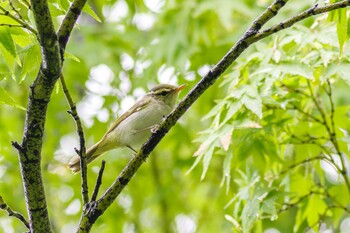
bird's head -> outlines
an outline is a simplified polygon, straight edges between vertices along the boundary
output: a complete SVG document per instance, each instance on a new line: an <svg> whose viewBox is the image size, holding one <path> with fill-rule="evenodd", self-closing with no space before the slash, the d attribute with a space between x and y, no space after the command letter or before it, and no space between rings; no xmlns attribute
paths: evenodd
<svg viewBox="0 0 350 233"><path fill-rule="evenodd" d="M149 95L152 97L164 102L172 108L174 107L178 94L183 88L187 86L187 84L182 84L184 85L177 86L166 84L160 84L151 89L148 94Z"/></svg>

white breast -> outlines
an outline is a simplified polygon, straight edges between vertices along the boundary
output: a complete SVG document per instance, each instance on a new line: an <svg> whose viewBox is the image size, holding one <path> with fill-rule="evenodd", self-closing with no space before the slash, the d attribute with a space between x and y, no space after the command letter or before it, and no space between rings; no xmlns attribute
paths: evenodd
<svg viewBox="0 0 350 233"><path fill-rule="evenodd" d="M172 110L170 107L162 102L153 99L152 107L147 107L142 109L138 112L131 115L126 119L121 122L113 131L110 136L117 142L118 146L130 146L134 149L139 149L140 147L147 139L151 134L151 129L162 121L162 118L168 115Z"/></svg>

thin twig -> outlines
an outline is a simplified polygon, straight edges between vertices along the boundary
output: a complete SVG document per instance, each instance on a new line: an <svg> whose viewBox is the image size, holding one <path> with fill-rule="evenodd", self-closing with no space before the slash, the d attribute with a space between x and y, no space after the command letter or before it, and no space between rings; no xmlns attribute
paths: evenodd
<svg viewBox="0 0 350 233"><path fill-rule="evenodd" d="M14 11L21 21L25 21L24 20L22 16L19 11L15 8L11 0L9 2L9 4L13 11Z"/></svg>
<svg viewBox="0 0 350 233"><path fill-rule="evenodd" d="M338 9L347 7L350 5L350 1L346 0L330 4L320 7L316 4L312 7L307 10L304 11L299 14L288 19L280 23L274 25L268 28L263 31L256 34L249 38L249 43L253 43L264 38L282 30L286 29L303 20L307 18L312 16L321 14L332 11Z"/></svg>
<svg viewBox="0 0 350 233"><path fill-rule="evenodd" d="M284 203L282 204L282 208L277 211L279 213L281 213L290 209L291 208L292 208L296 206L312 195L314 194L318 194L317 192L311 191L309 193L300 197L299 198L297 201L293 202Z"/></svg>
<svg viewBox="0 0 350 233"><path fill-rule="evenodd" d="M105 166L105 160L102 160L101 166L96 183L91 199L92 202L96 201L97 196L99 191L99 189L102 183L102 178Z"/></svg>
<svg viewBox="0 0 350 233"><path fill-rule="evenodd" d="M0 26L11 27L9 28L14 27L19 27L24 28L23 25L15 25L11 24L1 23Z"/></svg>
<svg viewBox="0 0 350 233"><path fill-rule="evenodd" d="M1 6L0 5L0 10L3 11L3 15L8 17L19 23L24 28L30 31L36 35L37 35L37 31L28 24L25 21L18 18L12 15L11 13Z"/></svg>
<svg viewBox="0 0 350 233"><path fill-rule="evenodd" d="M304 111L300 108L294 104L292 103L289 104L293 107L292 108L288 108L286 109L296 110L306 116L310 118L316 122L322 124L323 124L323 121L312 115Z"/></svg>
<svg viewBox="0 0 350 233"><path fill-rule="evenodd" d="M326 129L328 133L332 143L339 157L342 166L340 170L339 171L341 174L347 187L349 195L349 199L350 197L350 182L347 173L346 164L342 154L340 150L335 132L335 131L332 130L328 124L326 114L317 100L313 90L311 84L310 80L307 80L308 85L310 92L311 97L323 120L324 124L323 124ZM330 95L330 100L332 108L331 113L331 125L332 123L334 128L334 121L333 117L334 113L334 107L332 99L331 92L330 91L329 97Z"/></svg>
<svg viewBox="0 0 350 233"><path fill-rule="evenodd" d="M301 90L291 87L286 84L282 82L281 81L281 86L287 88L285 89L291 90L296 93L304 96L308 98L310 98L310 95L309 95Z"/></svg>
<svg viewBox="0 0 350 233"><path fill-rule="evenodd" d="M1 195L0 198L0 209L2 209L6 211L7 211L8 215L16 218L22 222L29 230L30 228L30 227L29 223L21 213L14 211L5 203Z"/></svg>
<svg viewBox="0 0 350 233"><path fill-rule="evenodd" d="M88 193L87 173L86 152L85 143L85 139L83 130L81 122L76 109L76 106L73 101L70 95L66 84L63 76L61 73L60 79L63 91L67 101L70 107L70 111L67 112L73 117L73 118L76 124L77 130L78 136L79 134L80 149L76 151L80 157L81 178L82 182L82 192L83 204L87 204L89 200Z"/></svg>
<svg viewBox="0 0 350 233"><path fill-rule="evenodd" d="M317 156L305 159L297 163L291 165L286 169L280 172L279 175L283 175L289 171L297 167L313 161L316 160L322 160L326 158L324 155L319 155Z"/></svg>

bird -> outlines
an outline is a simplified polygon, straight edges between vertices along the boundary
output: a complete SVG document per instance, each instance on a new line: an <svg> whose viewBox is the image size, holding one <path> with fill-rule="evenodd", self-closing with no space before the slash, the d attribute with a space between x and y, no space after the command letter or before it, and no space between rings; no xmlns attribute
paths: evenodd
<svg viewBox="0 0 350 233"><path fill-rule="evenodd" d="M154 128L161 123L162 119L168 115L174 109L178 94L188 84L185 84L178 86L167 84L159 84L153 88L142 98L138 101L126 112L119 117L109 128L102 138L95 144L86 151L86 162L89 164L104 153L113 149L124 147L127 147L136 152L136 148L140 148L143 143L149 138ZM80 172L80 156L76 155L68 161L68 168L74 173Z"/></svg>

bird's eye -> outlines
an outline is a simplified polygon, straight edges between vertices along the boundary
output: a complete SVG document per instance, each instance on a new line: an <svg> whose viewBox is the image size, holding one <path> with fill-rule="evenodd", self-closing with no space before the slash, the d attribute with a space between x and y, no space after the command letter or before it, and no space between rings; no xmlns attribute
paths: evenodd
<svg viewBox="0 0 350 233"><path fill-rule="evenodd" d="M168 91L163 91L158 94L163 96L167 95Z"/></svg>

